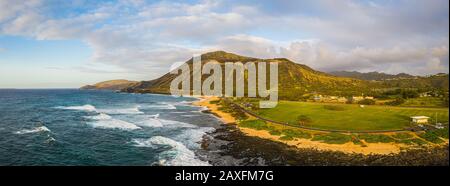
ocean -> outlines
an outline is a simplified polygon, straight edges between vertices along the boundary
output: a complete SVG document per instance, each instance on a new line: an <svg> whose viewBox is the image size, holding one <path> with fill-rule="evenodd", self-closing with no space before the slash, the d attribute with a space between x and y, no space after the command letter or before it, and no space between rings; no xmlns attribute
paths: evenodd
<svg viewBox="0 0 450 186"><path fill-rule="evenodd" d="M310 165L314 166L347 165L448 165L448 146L436 149L420 149L401 153L397 155L373 155L347 154L331 151L320 151L316 149L300 149L278 142L245 135L234 125L224 124L212 114L202 112L205 108L191 105L195 98L183 97L175 97L168 95L119 93L111 91L66 89L30 90L0 89L0 166L40 165L47 166L70 166L74 165L87 166L211 166L273 165L277 166L290 165ZM433 158L428 157L433 153Z"/></svg>
<svg viewBox="0 0 450 186"><path fill-rule="evenodd" d="M111 91L66 89L31 90L2 89L0 93L0 165L164 165L210 165L206 157L198 155L202 140L222 124L215 116L201 112L203 108L191 105L195 98L181 97L175 97L168 95L119 93Z"/></svg>

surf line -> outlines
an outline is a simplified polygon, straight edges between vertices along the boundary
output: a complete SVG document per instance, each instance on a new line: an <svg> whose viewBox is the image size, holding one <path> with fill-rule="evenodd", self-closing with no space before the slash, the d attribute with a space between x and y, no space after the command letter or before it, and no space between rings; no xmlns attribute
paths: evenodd
<svg viewBox="0 0 450 186"><path fill-rule="evenodd" d="M185 172L184 168L180 174L180 172L176 173L175 180L178 181L202 181L202 183L206 183L207 182L209 177L209 173L195 173Z"/></svg>

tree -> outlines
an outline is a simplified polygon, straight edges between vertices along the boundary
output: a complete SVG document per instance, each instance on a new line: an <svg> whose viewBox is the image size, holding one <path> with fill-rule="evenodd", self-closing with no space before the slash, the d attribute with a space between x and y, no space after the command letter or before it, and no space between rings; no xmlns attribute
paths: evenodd
<svg viewBox="0 0 450 186"><path fill-rule="evenodd" d="M301 125L305 125L312 122L311 118L307 117L309 116L303 115L299 115L297 118L298 123Z"/></svg>
<svg viewBox="0 0 450 186"><path fill-rule="evenodd" d="M372 99L362 99L364 100L360 100L358 103L358 104L365 105L374 105L375 103L376 102Z"/></svg>
<svg viewBox="0 0 450 186"><path fill-rule="evenodd" d="M397 98L393 101L388 102L385 104L395 106L396 105L400 105L404 103L405 101L405 99L401 98Z"/></svg>

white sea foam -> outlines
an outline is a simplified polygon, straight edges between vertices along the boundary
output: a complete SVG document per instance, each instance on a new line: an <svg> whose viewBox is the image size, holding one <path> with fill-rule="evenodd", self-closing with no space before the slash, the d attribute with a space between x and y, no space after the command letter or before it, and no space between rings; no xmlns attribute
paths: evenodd
<svg viewBox="0 0 450 186"><path fill-rule="evenodd" d="M139 108L137 105L136 107L128 108L122 108L106 109L97 109L101 112L109 114L143 114L143 112L139 110Z"/></svg>
<svg viewBox="0 0 450 186"><path fill-rule="evenodd" d="M26 134L30 133L45 132L50 132L50 131L47 127L43 126L39 126L41 127L36 127L32 129L25 129L15 132L15 134Z"/></svg>
<svg viewBox="0 0 450 186"><path fill-rule="evenodd" d="M100 113L99 115L91 116L85 116L85 118L96 120L107 120L112 119L112 117L104 113Z"/></svg>
<svg viewBox="0 0 450 186"><path fill-rule="evenodd" d="M199 110L191 111L189 112L198 113L202 113L202 111L210 110L205 106L200 106L202 107L195 106L199 108Z"/></svg>
<svg viewBox="0 0 450 186"><path fill-rule="evenodd" d="M210 165L209 163L198 159L195 155L195 153L186 147L186 146L179 142L169 138L161 136L155 136L151 138L146 140L140 139L136 139L132 141L137 145L134 146L143 147L150 147L154 148L156 144L157 145L171 146L170 150L163 152L159 155L159 165L176 166L206 166Z"/></svg>
<svg viewBox="0 0 450 186"><path fill-rule="evenodd" d="M195 106L191 104L194 102L192 101L180 101L178 102L158 102L161 104L168 105L183 106Z"/></svg>
<svg viewBox="0 0 450 186"><path fill-rule="evenodd" d="M155 148L157 147L153 145L149 139L132 139L132 143L134 143L134 146L139 147L148 147Z"/></svg>
<svg viewBox="0 0 450 186"><path fill-rule="evenodd" d="M151 105L142 105L139 107L143 108L152 109L169 110L173 110L177 108L172 104L153 104Z"/></svg>
<svg viewBox="0 0 450 186"><path fill-rule="evenodd" d="M201 128L196 128L188 129L184 130L182 134L175 136L174 139L178 141L182 141L190 148L200 148L200 144L202 141L204 136L211 132L215 131L215 129L211 127L199 127Z"/></svg>
<svg viewBox="0 0 450 186"><path fill-rule="evenodd" d="M197 126L187 123L178 121L171 120L159 119L159 122L160 120L162 124L166 127L175 127L192 128L196 128Z"/></svg>
<svg viewBox="0 0 450 186"><path fill-rule="evenodd" d="M163 125L161 121L157 119L149 118L141 121L137 121L136 124L140 126L149 127L163 127Z"/></svg>
<svg viewBox="0 0 450 186"><path fill-rule="evenodd" d="M184 114L186 115L182 115L180 116L187 117L197 117L201 115L188 114Z"/></svg>
<svg viewBox="0 0 450 186"><path fill-rule="evenodd" d="M132 123L127 122L122 120L112 118L110 119L99 120L95 121L86 123L96 128L117 129L128 130L133 130L142 128Z"/></svg>
<svg viewBox="0 0 450 186"><path fill-rule="evenodd" d="M159 113L154 115L148 115L151 117L155 119L158 119L160 115Z"/></svg>
<svg viewBox="0 0 450 186"><path fill-rule="evenodd" d="M95 121L88 122L86 123L94 127L101 128L110 128L114 129L115 128L119 129L128 130L140 129L140 127L132 123L127 122L122 120L116 119L107 114L103 113L100 113L100 114L93 116L86 116L84 117Z"/></svg>
<svg viewBox="0 0 450 186"><path fill-rule="evenodd" d="M59 109L72 110L78 110L82 111L95 112L97 111L95 107L93 105L87 104L86 105L78 106L69 106L65 107L63 106L55 107Z"/></svg>

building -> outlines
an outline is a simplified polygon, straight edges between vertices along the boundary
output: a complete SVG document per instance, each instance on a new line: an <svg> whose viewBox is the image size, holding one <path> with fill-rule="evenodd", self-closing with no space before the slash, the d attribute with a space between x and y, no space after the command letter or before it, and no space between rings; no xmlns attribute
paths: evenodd
<svg viewBox="0 0 450 186"><path fill-rule="evenodd" d="M315 95L313 98L314 101L321 101L322 99L322 95Z"/></svg>
<svg viewBox="0 0 450 186"><path fill-rule="evenodd" d="M343 97L339 97L337 100L337 102L344 103L345 103L349 100L347 98Z"/></svg>
<svg viewBox="0 0 450 186"><path fill-rule="evenodd" d="M411 118L413 123L419 124L428 123L428 121L429 117L425 116L412 116Z"/></svg>
<svg viewBox="0 0 450 186"><path fill-rule="evenodd" d="M355 103L362 100L365 98L362 96L352 96L351 100L353 100L351 101Z"/></svg>

